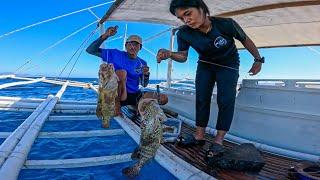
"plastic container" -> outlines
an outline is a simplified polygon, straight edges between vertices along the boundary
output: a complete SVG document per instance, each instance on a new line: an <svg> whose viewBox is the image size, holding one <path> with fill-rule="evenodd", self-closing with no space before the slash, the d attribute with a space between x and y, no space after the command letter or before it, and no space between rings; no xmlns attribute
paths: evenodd
<svg viewBox="0 0 320 180"><path fill-rule="evenodd" d="M179 135L180 135L181 131L182 121L178 119L174 118L168 118L163 124L163 133L164 141L167 142L175 142Z"/></svg>

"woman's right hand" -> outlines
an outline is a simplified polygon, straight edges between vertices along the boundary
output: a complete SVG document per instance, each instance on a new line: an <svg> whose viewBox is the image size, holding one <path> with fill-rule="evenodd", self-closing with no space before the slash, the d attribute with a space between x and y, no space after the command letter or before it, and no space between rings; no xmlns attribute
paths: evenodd
<svg viewBox="0 0 320 180"><path fill-rule="evenodd" d="M158 53L157 54L157 63L159 63L163 60L165 60L171 57L171 54L172 52L166 49L159 49Z"/></svg>

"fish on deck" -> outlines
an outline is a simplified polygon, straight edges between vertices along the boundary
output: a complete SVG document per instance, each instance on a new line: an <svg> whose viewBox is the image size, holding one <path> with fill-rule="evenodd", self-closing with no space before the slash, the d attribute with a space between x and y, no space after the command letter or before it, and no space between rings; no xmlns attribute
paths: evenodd
<svg viewBox="0 0 320 180"><path fill-rule="evenodd" d="M102 127L107 128L109 127L110 121L111 118L114 117L115 113L116 99L118 96L118 82L119 80L115 72L115 70L113 64L109 63L108 64L104 63L100 65L99 72L99 83L98 98L96 112L97 117L101 119L102 121Z"/></svg>

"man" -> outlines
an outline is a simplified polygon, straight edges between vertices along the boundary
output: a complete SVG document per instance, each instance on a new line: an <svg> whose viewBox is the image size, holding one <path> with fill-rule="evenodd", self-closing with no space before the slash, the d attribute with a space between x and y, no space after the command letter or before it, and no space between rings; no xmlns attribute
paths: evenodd
<svg viewBox="0 0 320 180"><path fill-rule="evenodd" d="M139 88L139 81L144 88L148 85L150 73L146 61L137 56L142 47L142 39L137 35L133 35L129 36L127 40L125 45L126 51L122 51L115 49L101 49L100 47L102 43L110 37L114 36L117 32L118 25L114 27L109 27L103 35L102 35L89 46L86 50L88 53L102 58L104 62L113 64L115 68L117 76L119 77L118 97L118 101L120 100L121 106L130 105L136 106L141 97L146 98L159 98L159 105L160 104L166 104L168 100L166 95L161 94L158 97L155 93L149 92L142 94ZM120 115L120 107L116 107L116 115Z"/></svg>

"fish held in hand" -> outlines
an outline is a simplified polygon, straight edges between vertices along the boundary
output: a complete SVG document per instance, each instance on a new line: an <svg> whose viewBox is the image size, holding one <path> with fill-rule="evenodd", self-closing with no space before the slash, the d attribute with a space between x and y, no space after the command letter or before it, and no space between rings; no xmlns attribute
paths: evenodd
<svg viewBox="0 0 320 180"><path fill-rule="evenodd" d="M138 110L141 115L142 119L141 126L140 125L141 131L140 142L139 147L135 149L132 155L132 159L137 159L138 161L134 166L125 168L122 171L125 175L130 177L134 177L138 175L142 167L150 160L154 157L157 151L160 146L161 142L163 142L163 132L161 123L167 119L163 111L158 104L157 100L153 99L146 98L141 100L138 105Z"/></svg>
<svg viewBox="0 0 320 180"><path fill-rule="evenodd" d="M102 127L107 128L108 128L110 123L110 119L115 115L115 111L116 99L118 95L117 90L118 92L118 78L115 72L115 70L113 64L109 63L108 64L104 63L100 65L99 72L99 82L98 99L96 111L96 116L102 120Z"/></svg>

